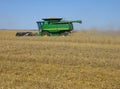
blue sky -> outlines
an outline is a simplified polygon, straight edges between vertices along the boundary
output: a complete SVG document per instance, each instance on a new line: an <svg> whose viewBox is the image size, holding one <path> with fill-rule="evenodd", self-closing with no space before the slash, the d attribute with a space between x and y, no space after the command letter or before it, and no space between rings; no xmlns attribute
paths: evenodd
<svg viewBox="0 0 120 89"><path fill-rule="evenodd" d="M120 0L0 0L0 29L37 29L37 26L36 21L38 21L42 19L42 18L53 17L61 17L67 20L81 20L84 22L81 25L75 24L75 28L78 29L85 29L94 28L105 29L103 28L112 29L119 29L120 27Z"/></svg>

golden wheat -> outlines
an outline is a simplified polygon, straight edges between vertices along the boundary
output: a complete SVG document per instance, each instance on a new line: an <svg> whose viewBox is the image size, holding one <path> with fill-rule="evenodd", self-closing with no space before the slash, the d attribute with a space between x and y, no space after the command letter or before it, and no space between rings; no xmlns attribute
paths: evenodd
<svg viewBox="0 0 120 89"><path fill-rule="evenodd" d="M75 32L66 37L38 37L40 36L32 37L16 37L15 35L16 31L5 31L1 30L0 33L0 89L119 89L120 87L120 36L119 34L113 35L108 33L93 31L83 31Z"/></svg>

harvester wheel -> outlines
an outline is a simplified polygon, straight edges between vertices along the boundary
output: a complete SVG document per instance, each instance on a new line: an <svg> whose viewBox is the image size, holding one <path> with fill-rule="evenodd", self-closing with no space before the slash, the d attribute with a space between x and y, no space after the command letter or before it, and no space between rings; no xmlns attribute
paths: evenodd
<svg viewBox="0 0 120 89"><path fill-rule="evenodd" d="M70 32L65 32L60 35L64 36L67 36L69 33Z"/></svg>
<svg viewBox="0 0 120 89"><path fill-rule="evenodd" d="M41 35L46 36L50 36L51 34L49 32L45 31L41 33L43 34Z"/></svg>

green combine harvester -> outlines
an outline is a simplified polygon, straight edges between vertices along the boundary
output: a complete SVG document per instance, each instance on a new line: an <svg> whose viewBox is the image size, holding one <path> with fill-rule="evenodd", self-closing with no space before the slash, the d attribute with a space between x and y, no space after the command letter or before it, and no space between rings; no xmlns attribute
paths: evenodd
<svg viewBox="0 0 120 89"><path fill-rule="evenodd" d="M42 21L38 21L37 23L39 32L36 34L36 36L58 36L62 35L63 36L67 36L73 29L73 23L82 23L82 21L81 20L71 21L66 21L61 19L63 18L45 18L41 20L44 20ZM34 34L31 32L18 32L17 31L16 36L35 36L35 34Z"/></svg>

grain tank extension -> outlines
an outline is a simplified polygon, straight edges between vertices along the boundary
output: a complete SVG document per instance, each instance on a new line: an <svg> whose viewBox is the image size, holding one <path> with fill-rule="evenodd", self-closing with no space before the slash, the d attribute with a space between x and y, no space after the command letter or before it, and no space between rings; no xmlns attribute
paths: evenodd
<svg viewBox="0 0 120 89"><path fill-rule="evenodd" d="M39 31L39 35L45 36L44 35L48 36L55 35L64 35L65 36L69 34L73 29L73 23L82 23L82 21L81 20L71 21L65 21L61 19L63 18L46 18L42 19L44 21L38 21L37 23Z"/></svg>

